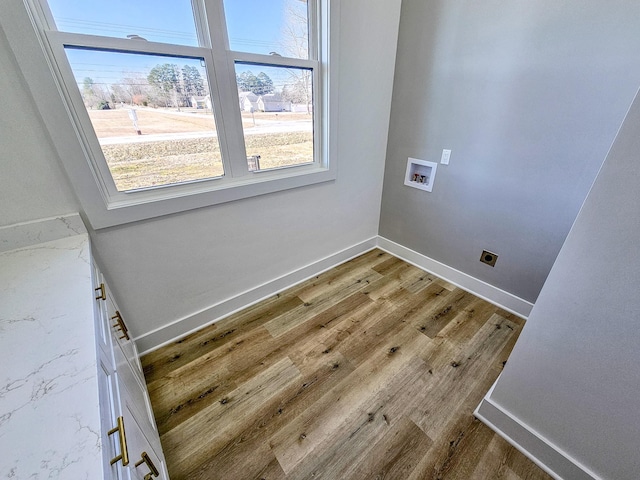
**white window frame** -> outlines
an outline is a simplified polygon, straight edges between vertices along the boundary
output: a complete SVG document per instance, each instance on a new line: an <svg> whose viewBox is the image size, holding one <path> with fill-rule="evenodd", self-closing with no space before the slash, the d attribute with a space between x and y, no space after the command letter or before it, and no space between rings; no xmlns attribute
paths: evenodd
<svg viewBox="0 0 640 480"><path fill-rule="evenodd" d="M192 0L196 18L196 27L201 46L197 47L61 32L56 30L46 0L24 0L26 7L68 118L66 125L60 125L60 114L45 107L52 102L38 99L48 94L42 91L42 81L33 78L34 66L21 67L60 157L91 225L97 229L303 186L335 180L337 172L336 158L337 142L337 25L339 21L339 0L308 0L310 52L309 60L234 51L230 50L224 15L223 0ZM117 191L64 51L65 45L134 53L160 54L205 59L225 173L223 177L126 192ZM309 68L313 70L314 98L313 118L314 130L314 163L277 169L249 171L247 162L235 75L235 62L246 62L260 65ZM9 38L13 51L22 49L19 39Z"/></svg>

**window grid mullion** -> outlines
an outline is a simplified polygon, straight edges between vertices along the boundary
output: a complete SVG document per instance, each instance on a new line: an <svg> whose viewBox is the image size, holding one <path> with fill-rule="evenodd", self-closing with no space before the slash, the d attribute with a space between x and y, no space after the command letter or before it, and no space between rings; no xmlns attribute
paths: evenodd
<svg viewBox="0 0 640 480"><path fill-rule="evenodd" d="M55 30L45 32L52 40L65 46L73 46L101 50L107 50L125 53L133 53L148 54L164 56L198 58L202 57L210 50L206 48L137 40L124 39L76 33L62 32Z"/></svg>
<svg viewBox="0 0 640 480"><path fill-rule="evenodd" d="M205 8L203 0L192 0L192 7L194 14L195 25L199 46L206 48L211 48L209 25L208 25L205 14Z"/></svg>
<svg viewBox="0 0 640 480"><path fill-rule="evenodd" d="M318 61L320 57L319 50L319 21L320 17L319 12L319 5L317 0L307 0L308 16L308 51L309 60Z"/></svg>
<svg viewBox="0 0 640 480"><path fill-rule="evenodd" d="M238 107L239 103L235 77L235 71L233 61L229 54L227 29L224 14L223 0L202 0L209 27L211 49L215 68L216 80L221 111L221 120L225 126L225 146L230 168L230 175L234 177L241 177L249 174L240 111Z"/></svg>
<svg viewBox="0 0 640 480"><path fill-rule="evenodd" d="M315 68L319 65L317 61L310 59L299 59L290 57L286 57L235 51L230 51L229 54L234 60L247 63L251 63L296 68L296 67L305 68Z"/></svg>
<svg viewBox="0 0 640 480"><path fill-rule="evenodd" d="M233 177L233 167L230 160L231 156L229 150L228 139L229 135L227 133L229 129L224 120L225 115L220 96L220 86L217 81L216 64L214 56L210 50L208 50L205 59L205 66L209 82L209 91L212 101L213 112L215 120L218 143L220 150L224 173L224 178Z"/></svg>

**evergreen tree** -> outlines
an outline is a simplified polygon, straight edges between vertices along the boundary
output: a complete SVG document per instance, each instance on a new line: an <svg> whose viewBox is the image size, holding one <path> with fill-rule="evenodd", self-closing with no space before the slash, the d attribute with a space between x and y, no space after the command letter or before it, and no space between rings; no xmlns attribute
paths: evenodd
<svg viewBox="0 0 640 480"><path fill-rule="evenodd" d="M273 82L268 75L261 71L256 77L251 71L247 71L237 75L237 84L241 91L247 92L251 92L257 95L262 95L274 92L274 87Z"/></svg>
<svg viewBox="0 0 640 480"><path fill-rule="evenodd" d="M180 107L178 98L181 96L182 90L180 83L180 79L178 66L174 64L162 64L154 67L149 73L147 77L148 82L160 92L165 102L165 106L169 106L170 100L173 100L176 107Z"/></svg>
<svg viewBox="0 0 640 480"><path fill-rule="evenodd" d="M188 97L195 96L204 96L206 91L204 87L204 82L200 73L198 69L193 66L185 65L182 69L182 79L184 86L184 92Z"/></svg>

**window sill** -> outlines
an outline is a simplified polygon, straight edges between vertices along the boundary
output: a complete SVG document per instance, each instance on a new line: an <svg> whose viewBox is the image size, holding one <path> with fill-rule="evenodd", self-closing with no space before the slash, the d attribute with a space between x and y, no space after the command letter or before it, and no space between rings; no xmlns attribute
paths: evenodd
<svg viewBox="0 0 640 480"><path fill-rule="evenodd" d="M93 202L83 205L94 230L186 211L193 209L216 205L233 201L335 180L336 176L335 169L316 167L293 168L285 170L256 172L241 178L226 179L216 179L128 193L121 199L109 202L105 207L104 202Z"/></svg>

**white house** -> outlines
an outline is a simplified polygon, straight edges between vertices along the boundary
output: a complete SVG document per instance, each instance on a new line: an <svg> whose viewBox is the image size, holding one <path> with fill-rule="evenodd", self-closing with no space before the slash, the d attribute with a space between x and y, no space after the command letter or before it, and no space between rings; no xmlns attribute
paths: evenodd
<svg viewBox="0 0 640 480"><path fill-rule="evenodd" d="M258 105L258 96L251 92L239 92L239 97L240 107L241 111L250 112L259 110Z"/></svg>
<svg viewBox="0 0 640 480"><path fill-rule="evenodd" d="M203 96L191 96L190 101L192 108L201 109L212 109L212 105L211 101L210 94Z"/></svg>
<svg viewBox="0 0 640 480"><path fill-rule="evenodd" d="M300 103L292 103L291 106L291 112L302 113L312 113L313 111L313 106L312 104Z"/></svg>
<svg viewBox="0 0 640 480"><path fill-rule="evenodd" d="M258 98L257 103L257 107L259 111L266 112L287 112L291 111L291 102L282 99L281 94L274 93L262 95Z"/></svg>

